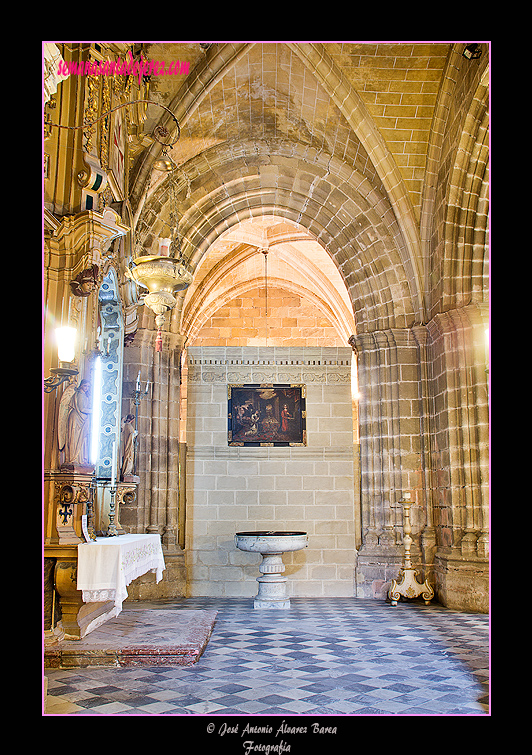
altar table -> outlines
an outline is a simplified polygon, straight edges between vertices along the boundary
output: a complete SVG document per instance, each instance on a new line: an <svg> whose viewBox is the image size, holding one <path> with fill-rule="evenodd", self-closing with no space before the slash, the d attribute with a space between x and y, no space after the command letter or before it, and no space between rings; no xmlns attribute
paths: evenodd
<svg viewBox="0 0 532 755"><path fill-rule="evenodd" d="M117 616L122 609L122 603L127 597L127 586L136 578L150 571L155 572L157 583L161 580L165 565L159 534L128 534L112 537L100 537L93 541L78 545L77 589L81 590L84 603L107 601L114 601L113 615Z"/></svg>

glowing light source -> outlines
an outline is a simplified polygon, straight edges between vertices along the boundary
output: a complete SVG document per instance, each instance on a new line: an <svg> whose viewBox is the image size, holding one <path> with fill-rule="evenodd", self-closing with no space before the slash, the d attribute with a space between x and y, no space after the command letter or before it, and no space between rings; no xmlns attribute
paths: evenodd
<svg viewBox="0 0 532 755"><path fill-rule="evenodd" d="M355 356L354 354L351 363L351 390L352 400L355 401L359 400L362 397L359 391L358 380L358 367Z"/></svg>
<svg viewBox="0 0 532 755"><path fill-rule="evenodd" d="M58 358L59 362L69 363L73 361L75 357L76 338L77 332L75 328L69 327L60 327L55 330L58 353Z"/></svg>
<svg viewBox="0 0 532 755"><path fill-rule="evenodd" d="M44 379L44 392L49 393L57 389L57 387L68 380L72 377L78 374L77 368L71 364L75 359L76 353L76 340L77 332L75 328L69 327L56 328L55 335L58 352L59 367L50 369L51 376Z"/></svg>
<svg viewBox="0 0 532 755"><path fill-rule="evenodd" d="M99 433L100 429L98 420L99 418L102 390L102 364L101 357L99 355L94 362L93 384L92 411L91 445L90 454L90 460L93 465L98 461L99 449Z"/></svg>

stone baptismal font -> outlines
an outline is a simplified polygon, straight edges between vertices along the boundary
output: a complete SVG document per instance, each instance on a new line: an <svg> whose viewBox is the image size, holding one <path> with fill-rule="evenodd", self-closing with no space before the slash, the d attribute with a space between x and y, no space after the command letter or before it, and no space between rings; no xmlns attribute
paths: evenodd
<svg viewBox="0 0 532 755"><path fill-rule="evenodd" d="M259 553L263 556L259 569L261 576L257 578L259 589L254 601L254 609L272 608L285 609L290 608L290 600L287 595L286 586L287 579L283 575L285 568L282 559L282 553L300 550L308 547L308 536L306 532L292 531L287 532L279 531L256 531L254 532L240 532L235 534L235 545L242 551Z"/></svg>

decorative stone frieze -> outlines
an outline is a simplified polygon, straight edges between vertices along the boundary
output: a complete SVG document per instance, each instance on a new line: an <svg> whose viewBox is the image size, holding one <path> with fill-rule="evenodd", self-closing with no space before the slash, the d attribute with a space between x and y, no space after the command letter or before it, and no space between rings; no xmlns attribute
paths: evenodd
<svg viewBox="0 0 532 755"><path fill-rule="evenodd" d="M290 349L263 348L254 359L254 349L245 348L239 349L233 348L213 347L212 351L216 354L214 360L210 349L208 357L200 356L202 349L188 348L188 380L192 383L309 383L332 384L350 384L352 378L351 367L351 350L347 348L317 349L309 349L304 355L299 348L298 353L290 354ZM238 350L242 352L239 356L235 355Z"/></svg>

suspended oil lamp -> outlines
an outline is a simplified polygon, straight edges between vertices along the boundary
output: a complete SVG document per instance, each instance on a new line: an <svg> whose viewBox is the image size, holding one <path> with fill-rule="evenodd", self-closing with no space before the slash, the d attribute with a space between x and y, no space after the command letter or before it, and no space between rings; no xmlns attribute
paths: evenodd
<svg viewBox="0 0 532 755"><path fill-rule="evenodd" d="M165 320L166 313L175 307L177 301L174 294L187 288L194 278L182 260L179 238L179 219L177 209L177 194L174 176L169 175L173 209L171 214L172 226L172 238L160 238L158 255L140 256L133 260L133 266L126 273L131 280L148 289L149 293L144 299L144 304L150 308L156 316L157 333L155 351L162 352L162 330ZM164 145L159 159L154 163L153 170L164 172L170 174L180 170L169 154L168 150L170 145ZM187 178L187 198L190 192L190 183Z"/></svg>
<svg viewBox="0 0 532 755"><path fill-rule="evenodd" d="M174 294L187 288L192 281L193 277L182 261L163 254L149 256L139 256L133 260L133 267L126 271L127 276L142 287L146 288L149 292L144 299L144 304L150 308L156 315L155 321L157 326L156 351L162 351L162 330L165 320L166 313L175 307L177 301ZM162 247L162 251L166 251L166 247Z"/></svg>

